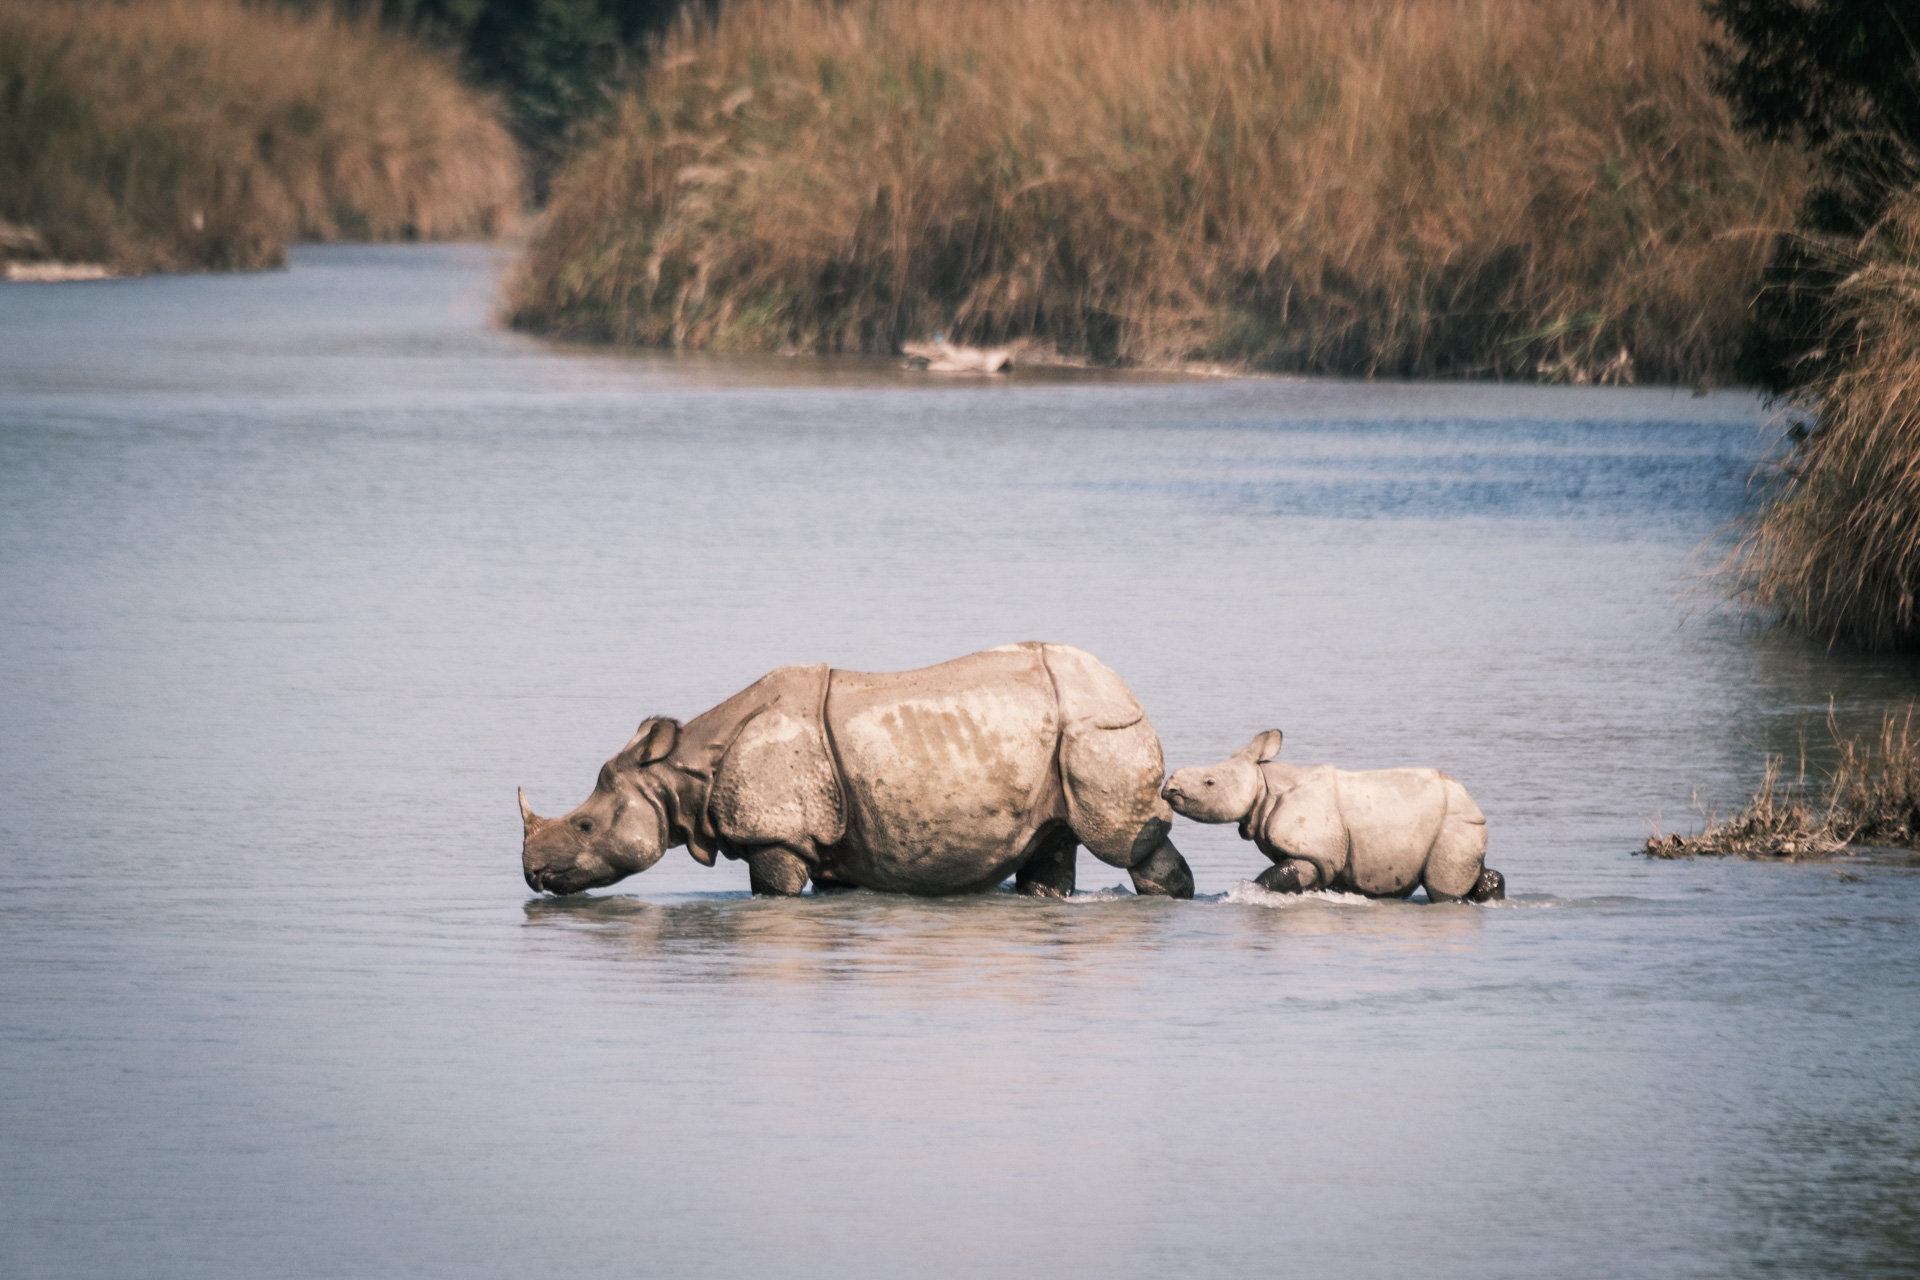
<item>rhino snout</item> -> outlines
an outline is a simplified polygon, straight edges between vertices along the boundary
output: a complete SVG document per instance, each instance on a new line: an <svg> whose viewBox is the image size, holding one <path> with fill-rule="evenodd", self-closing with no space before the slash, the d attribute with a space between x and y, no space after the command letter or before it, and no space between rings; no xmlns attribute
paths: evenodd
<svg viewBox="0 0 1920 1280"><path fill-rule="evenodd" d="M1168 779L1162 790L1162 797L1179 812L1188 812L1182 805L1191 805L1199 799L1203 789L1215 786L1212 779L1194 775L1190 770L1182 769Z"/></svg>
<svg viewBox="0 0 1920 1280"><path fill-rule="evenodd" d="M1192 790L1190 783L1184 786L1169 782L1163 790L1162 797L1174 811L1184 817L1198 820L1200 816L1201 797Z"/></svg>

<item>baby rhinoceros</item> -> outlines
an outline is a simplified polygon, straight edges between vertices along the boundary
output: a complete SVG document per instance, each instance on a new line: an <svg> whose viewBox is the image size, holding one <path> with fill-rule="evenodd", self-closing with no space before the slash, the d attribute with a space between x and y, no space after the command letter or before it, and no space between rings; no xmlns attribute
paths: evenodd
<svg viewBox="0 0 1920 1280"><path fill-rule="evenodd" d="M1484 816L1459 782L1434 768L1411 768L1359 771L1278 762L1282 733L1273 729L1255 737L1248 747L1217 765L1179 769L1171 776L1162 794L1176 812L1202 823L1239 822L1241 837L1252 840L1275 864L1256 879L1262 887L1283 893L1330 889L1378 897L1406 897L1424 885L1431 902L1482 902L1505 898L1505 881L1500 872L1483 867L1487 836Z"/></svg>

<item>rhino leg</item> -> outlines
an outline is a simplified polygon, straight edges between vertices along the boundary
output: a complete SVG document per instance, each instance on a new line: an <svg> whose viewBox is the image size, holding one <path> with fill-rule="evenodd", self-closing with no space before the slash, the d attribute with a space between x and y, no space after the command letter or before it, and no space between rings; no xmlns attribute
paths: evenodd
<svg viewBox="0 0 1920 1280"><path fill-rule="evenodd" d="M1426 860L1421 879L1432 902L1453 902L1471 900L1482 884L1488 833L1484 816L1458 781L1440 774L1446 797L1446 806L1440 827Z"/></svg>
<svg viewBox="0 0 1920 1280"><path fill-rule="evenodd" d="M778 846L766 846L753 851L746 856L749 871L751 892L756 896L798 896L806 888L810 875L807 863L794 853Z"/></svg>
<svg viewBox="0 0 1920 1280"><path fill-rule="evenodd" d="M1474 903L1484 903L1490 901L1505 900L1505 879L1502 873L1490 868L1484 868L1475 887L1466 896L1466 901Z"/></svg>
<svg viewBox="0 0 1920 1280"><path fill-rule="evenodd" d="M1279 893L1298 893L1320 888L1320 869L1314 862L1299 858L1282 858L1255 879L1255 883L1268 891Z"/></svg>
<svg viewBox="0 0 1920 1280"><path fill-rule="evenodd" d="M1164 834L1164 826L1157 827L1157 820L1142 830L1143 839L1151 833L1158 836L1157 842L1149 853L1128 868L1136 894L1164 896L1183 900L1193 898L1194 882L1189 866L1172 842Z"/></svg>
<svg viewBox="0 0 1920 1280"><path fill-rule="evenodd" d="M1075 889L1078 840L1071 828L1061 826L1043 837L1035 851L1018 870L1015 877L1016 891L1023 896L1070 898Z"/></svg>

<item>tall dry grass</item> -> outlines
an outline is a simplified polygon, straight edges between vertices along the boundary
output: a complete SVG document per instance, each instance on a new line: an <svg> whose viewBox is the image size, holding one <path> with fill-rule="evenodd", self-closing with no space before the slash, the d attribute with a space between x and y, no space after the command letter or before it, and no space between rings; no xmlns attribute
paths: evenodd
<svg viewBox="0 0 1920 1280"><path fill-rule="evenodd" d="M487 233L519 208L520 162L493 104L461 83L450 60L367 22L229 0L0 0L0 218L36 232L9 237L48 256L105 262L123 271L256 267L276 263L290 239L440 238Z"/></svg>
<svg viewBox="0 0 1920 1280"><path fill-rule="evenodd" d="M1778 488L1760 508L1723 570L1736 593L1802 632L1875 650L1920 647L1920 190L1895 197L1883 221L1857 243L1816 243L1811 249L1840 279L1829 300L1847 347L1808 395L1817 408L1816 426L1785 461Z"/></svg>
<svg viewBox="0 0 1920 1280"><path fill-rule="evenodd" d="M1741 141L1706 85L1702 43L1711 32L1691 0L731 0L715 22L682 24L663 44L647 77L565 168L511 304L515 321L528 328L632 343L882 350L937 328L979 343L1038 338L1067 352L1121 360L1237 359L1273 369L1418 375L1721 377L1730 371L1748 297L1775 228L1787 224L1806 180L1797 154Z"/></svg>

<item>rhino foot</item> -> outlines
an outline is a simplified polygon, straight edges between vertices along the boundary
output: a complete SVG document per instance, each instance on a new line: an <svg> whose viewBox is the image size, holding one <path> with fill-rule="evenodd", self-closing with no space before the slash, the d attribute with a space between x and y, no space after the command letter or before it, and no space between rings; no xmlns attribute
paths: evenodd
<svg viewBox="0 0 1920 1280"><path fill-rule="evenodd" d="M1466 896L1467 901L1475 903L1505 900L1505 879L1502 873L1490 868L1484 868L1476 885Z"/></svg>
<svg viewBox="0 0 1920 1280"><path fill-rule="evenodd" d="M1262 888L1274 893L1302 893L1318 884L1317 867L1300 859L1287 859L1270 867L1255 879L1255 883Z"/></svg>
<svg viewBox="0 0 1920 1280"><path fill-rule="evenodd" d="M1163 838L1149 856L1129 869L1135 891L1142 895L1166 896L1176 899L1192 899L1194 892L1194 882L1189 866L1172 842Z"/></svg>
<svg viewBox="0 0 1920 1280"><path fill-rule="evenodd" d="M1015 877L1016 891L1025 896L1066 898L1071 896L1075 889L1078 840L1073 830L1062 827L1045 836L1035 851L1018 870Z"/></svg>

